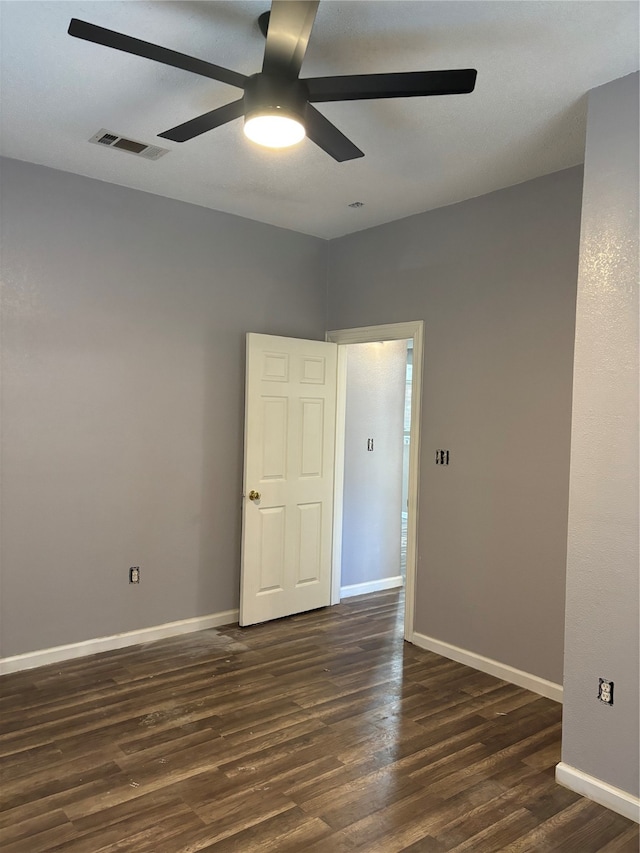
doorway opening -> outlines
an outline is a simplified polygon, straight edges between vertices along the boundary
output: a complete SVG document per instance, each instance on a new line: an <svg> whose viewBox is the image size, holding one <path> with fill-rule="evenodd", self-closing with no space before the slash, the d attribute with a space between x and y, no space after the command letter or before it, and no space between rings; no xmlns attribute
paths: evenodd
<svg viewBox="0 0 640 853"><path fill-rule="evenodd" d="M405 586L404 637L411 642L413 637L416 561L418 476L423 322L418 321L328 332L327 339L338 344L338 382L332 585L332 604L339 603L342 591L346 595Z"/></svg>
<svg viewBox="0 0 640 853"><path fill-rule="evenodd" d="M404 443L410 436L410 422L405 425L407 357L407 340L345 344L347 363L344 456L342 563L340 598L403 587L406 570L406 551L408 456L410 445ZM405 535L405 545L403 549L403 530Z"/></svg>

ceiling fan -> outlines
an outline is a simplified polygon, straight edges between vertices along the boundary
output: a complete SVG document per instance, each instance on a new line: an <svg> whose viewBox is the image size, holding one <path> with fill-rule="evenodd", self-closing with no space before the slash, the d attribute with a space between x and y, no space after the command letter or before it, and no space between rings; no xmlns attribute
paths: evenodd
<svg viewBox="0 0 640 853"><path fill-rule="evenodd" d="M72 36L162 63L232 85L245 91L241 98L163 132L158 136L177 142L184 142L244 115L245 134L254 141L273 147L285 147L301 140L305 135L338 162L364 157L364 153L314 107L314 103L337 101L458 94L473 92L477 73L475 69L369 74L300 79L299 75L320 0L273 0L270 11L260 16L259 23L266 40L262 71L250 76L181 53L76 19L71 20L68 31Z"/></svg>

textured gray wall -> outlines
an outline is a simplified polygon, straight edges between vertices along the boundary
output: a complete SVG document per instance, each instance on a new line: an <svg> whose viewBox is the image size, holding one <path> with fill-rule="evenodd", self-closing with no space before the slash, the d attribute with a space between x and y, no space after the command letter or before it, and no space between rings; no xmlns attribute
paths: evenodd
<svg viewBox="0 0 640 853"><path fill-rule="evenodd" d="M638 384L639 308L638 285L638 126L639 74L634 74L591 91L589 101L576 329L567 582L563 761L636 796L640 795L639 625ZM599 676L614 680L614 706L608 707L596 700Z"/></svg>
<svg viewBox="0 0 640 853"><path fill-rule="evenodd" d="M8 655L237 607L238 593L244 331L322 338L324 329L424 318L426 366L416 630L561 682L572 346L582 172L574 169L329 243L329 320L325 324L325 242L161 198L14 161L2 161L3 187L3 561L1 654ZM433 466L433 449L450 448L453 458L448 469ZM129 565L142 565L142 584L136 589L125 583Z"/></svg>
<svg viewBox="0 0 640 853"><path fill-rule="evenodd" d="M3 246L2 555L1 655L6 656L238 607L241 478L243 449L244 339L246 330L320 339L324 336L326 245L324 241L186 204L17 161L1 161ZM141 586L129 587L127 573L129 565L141 565Z"/></svg>
<svg viewBox="0 0 640 853"><path fill-rule="evenodd" d="M404 406L407 351L406 340L347 345L347 376L342 560L341 586L357 584L400 575ZM367 451L367 438L374 438L374 451Z"/></svg>
<svg viewBox="0 0 640 853"><path fill-rule="evenodd" d="M572 368L582 180L582 169L577 167L458 204L354 234L329 243L329 329L423 319L425 323L425 357L415 630L556 682L562 682L564 607ZM435 467L434 450L450 449L450 466Z"/></svg>

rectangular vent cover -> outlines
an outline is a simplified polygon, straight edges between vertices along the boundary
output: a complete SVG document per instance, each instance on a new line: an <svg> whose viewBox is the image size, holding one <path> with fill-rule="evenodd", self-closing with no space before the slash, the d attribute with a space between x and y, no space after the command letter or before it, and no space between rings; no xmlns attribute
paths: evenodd
<svg viewBox="0 0 640 853"><path fill-rule="evenodd" d="M134 154L149 160L157 160L170 150L126 138L108 131L103 128L96 133L88 142L97 144Z"/></svg>

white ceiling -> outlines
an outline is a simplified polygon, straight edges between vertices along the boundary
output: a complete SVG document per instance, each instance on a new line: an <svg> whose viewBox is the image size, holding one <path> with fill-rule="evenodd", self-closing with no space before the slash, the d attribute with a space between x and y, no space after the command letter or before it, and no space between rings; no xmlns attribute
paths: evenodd
<svg viewBox="0 0 640 853"><path fill-rule="evenodd" d="M364 158L339 164L307 140L293 149L271 152L245 140L241 119L182 144L156 139L158 133L241 96L240 89L71 37L66 32L72 16L249 74L260 71L264 42L255 21L269 1L183 2L12 2L0 2L1 53L0 154L173 198L326 238L331 238L505 187L583 162L587 90L638 69L639 2L527 0L486 0L423 2L419 0L322 0L301 77L475 67L479 71L475 93L457 96L320 104L318 108L366 153ZM169 154L154 162L87 142L100 127L139 141L171 148ZM356 210L347 206L357 200L365 204Z"/></svg>

